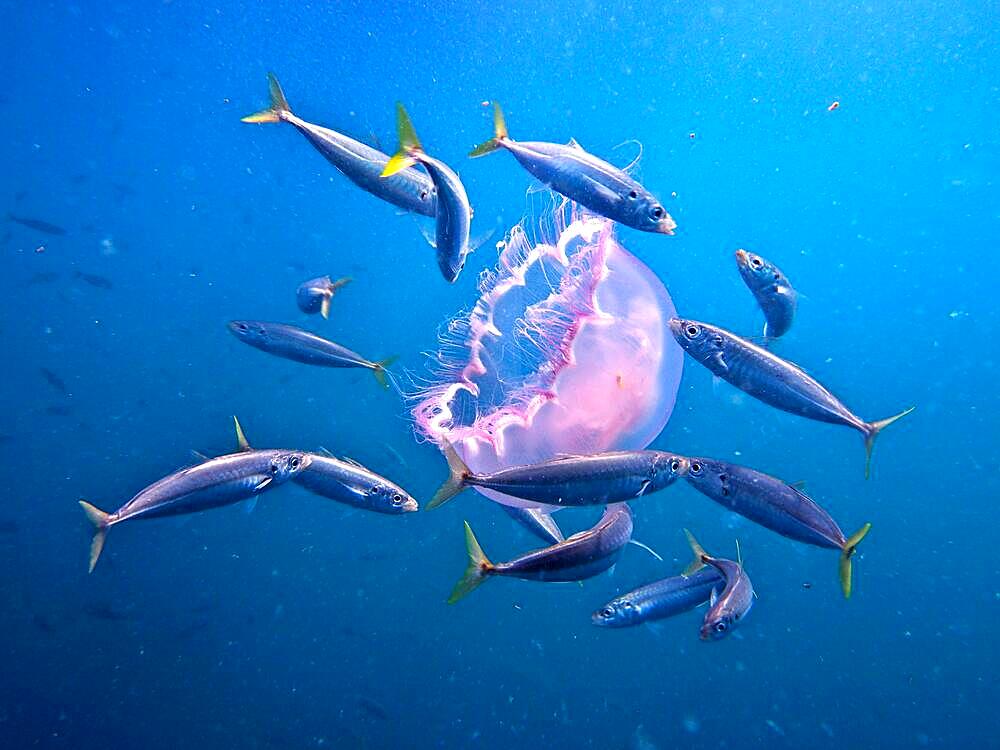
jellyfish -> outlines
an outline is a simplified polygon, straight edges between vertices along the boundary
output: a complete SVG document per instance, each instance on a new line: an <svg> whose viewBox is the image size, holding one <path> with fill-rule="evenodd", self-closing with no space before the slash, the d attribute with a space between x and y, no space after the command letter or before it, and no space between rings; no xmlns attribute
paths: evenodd
<svg viewBox="0 0 1000 750"><path fill-rule="evenodd" d="M479 298L470 309L455 316L443 327L430 378L412 397L411 413L417 437L437 443L450 442L474 472L488 472L568 455L645 448L663 430L675 404L684 358L666 323L676 312L667 290L651 269L617 242L612 221L588 213L575 203L546 192L529 198L529 214L498 243L499 259L494 269L483 272L478 283ZM477 486L477 491L505 505L552 509Z"/></svg>

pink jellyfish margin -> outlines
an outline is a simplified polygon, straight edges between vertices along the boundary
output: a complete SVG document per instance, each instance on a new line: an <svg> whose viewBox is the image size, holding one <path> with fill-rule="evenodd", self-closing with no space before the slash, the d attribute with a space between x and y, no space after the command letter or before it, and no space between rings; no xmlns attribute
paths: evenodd
<svg viewBox="0 0 1000 750"><path fill-rule="evenodd" d="M449 321L441 334L431 381L412 396L412 416L418 438L451 443L475 473L551 459L562 455L645 448L665 427L674 406L682 372L683 354L666 327L676 312L667 290L653 272L615 239L613 221L587 214L575 204L547 193L528 201L542 209L528 214L498 245L500 257L495 269L482 273L476 305ZM508 505L535 507L529 502L477 487L490 498Z"/></svg>

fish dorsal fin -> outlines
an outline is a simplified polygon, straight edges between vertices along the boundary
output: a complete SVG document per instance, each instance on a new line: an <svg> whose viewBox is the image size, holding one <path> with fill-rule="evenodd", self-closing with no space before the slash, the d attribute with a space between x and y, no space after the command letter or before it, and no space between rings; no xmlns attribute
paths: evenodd
<svg viewBox="0 0 1000 750"><path fill-rule="evenodd" d="M791 482L789 486L801 493L805 491L806 485L806 480L800 480L795 482Z"/></svg>
<svg viewBox="0 0 1000 750"><path fill-rule="evenodd" d="M190 449L190 454L194 458L200 462L204 462L210 460L210 457L203 453L194 449Z"/></svg>
<svg viewBox="0 0 1000 750"><path fill-rule="evenodd" d="M365 467L358 461L352 458L345 456L341 457L341 459L344 462L357 468L365 469Z"/></svg>
<svg viewBox="0 0 1000 750"><path fill-rule="evenodd" d="M329 458L336 458L333 453L323 446L319 446L319 452L323 455Z"/></svg>
<svg viewBox="0 0 1000 750"><path fill-rule="evenodd" d="M584 151L583 147L580 144L576 139L571 137L566 145L572 149L580 151Z"/></svg>
<svg viewBox="0 0 1000 750"><path fill-rule="evenodd" d="M741 568L743 566L743 562L739 540L738 538L735 540L737 556L737 561Z"/></svg>
<svg viewBox="0 0 1000 750"><path fill-rule="evenodd" d="M236 415L233 415L233 418L237 441L238 449L241 451L251 451L252 449L246 438L244 431Z"/></svg>

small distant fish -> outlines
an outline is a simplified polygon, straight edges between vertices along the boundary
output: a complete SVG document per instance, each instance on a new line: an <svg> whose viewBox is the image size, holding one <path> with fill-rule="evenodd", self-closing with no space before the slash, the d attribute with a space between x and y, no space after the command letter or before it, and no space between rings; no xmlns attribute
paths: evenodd
<svg viewBox="0 0 1000 750"><path fill-rule="evenodd" d="M358 706L364 713L376 719L383 721L387 721L391 718L391 714L383 705L373 699L365 696L358 697Z"/></svg>
<svg viewBox="0 0 1000 750"><path fill-rule="evenodd" d="M633 528L632 514L626 503L608 506L596 525L557 544L526 554L508 562L494 564L486 557L469 524L465 522L466 545L470 561L468 567L449 598L448 603L455 603L476 588L489 576L504 576L536 581L575 581L593 577L613 566L630 540Z"/></svg>
<svg viewBox="0 0 1000 750"><path fill-rule="evenodd" d="M196 465L179 470L148 486L113 513L104 512L84 500L78 502L95 528L89 559L89 571L92 572L102 551L109 528L124 521L194 513L254 498L267 488L277 486L293 478L309 466L311 459L307 453L299 451L251 449L237 420L236 427L240 452L209 459Z"/></svg>
<svg viewBox="0 0 1000 750"><path fill-rule="evenodd" d="M438 265L445 279L450 283L456 281L465 264L467 256L472 249L470 245L470 233L472 209L464 186L456 173L442 161L428 155L423 149L403 105L397 103L397 122L400 146L399 152L390 159L381 173L382 178L388 178L418 163L428 172L437 190L435 246Z"/></svg>
<svg viewBox="0 0 1000 750"><path fill-rule="evenodd" d="M852 589L852 557L858 545L870 530L871 524L867 523L848 539L837 523L823 508L797 488L776 478L750 468L708 458L692 457L686 479L689 484L724 507L784 536L811 545L840 551L839 576L844 597L849 599Z"/></svg>
<svg viewBox="0 0 1000 750"><path fill-rule="evenodd" d="M82 281L96 288L107 290L113 289L113 283L105 277L98 275L75 271L74 274L74 278Z"/></svg>
<svg viewBox="0 0 1000 750"><path fill-rule="evenodd" d="M753 587L740 562L713 557L707 554L688 529L684 529L685 534L697 561L685 572L691 573L705 565L712 566L722 577L725 583L721 591L713 589L710 596L710 606L704 617L700 632L701 640L719 640L730 634L749 612L753 603L754 595Z"/></svg>
<svg viewBox="0 0 1000 750"><path fill-rule="evenodd" d="M914 406L892 417L867 423L852 412L832 393L796 365L722 328L697 321L671 318L668 325L675 339L689 355L717 376L764 403L787 412L818 421L849 426L859 431L864 436L866 453L865 476L870 476L871 455L875 440L882 430L913 411Z"/></svg>
<svg viewBox="0 0 1000 750"><path fill-rule="evenodd" d="M42 366L39 371L48 384L65 395L68 391L66 384L56 373Z"/></svg>
<svg viewBox="0 0 1000 750"><path fill-rule="evenodd" d="M566 456L535 464L504 469L488 474L474 474L450 444L446 442L441 445L449 465L450 476L427 505L428 509L436 508L469 487L483 487L538 504L562 506L603 505L631 500L664 489L686 473L689 462L684 457L664 451L627 451L607 452L584 456Z"/></svg>
<svg viewBox="0 0 1000 750"><path fill-rule="evenodd" d="M344 277L332 282L329 276L322 276L302 283L296 290L297 304L302 311L308 314L320 313L324 319L329 318L329 314L331 301L337 290L349 283L352 279L348 277Z"/></svg>
<svg viewBox="0 0 1000 750"><path fill-rule="evenodd" d="M508 150L529 173L559 193L600 215L641 231L672 235L676 227L676 223L658 200L644 187L624 171L587 152L573 139L567 144L515 141L509 137L503 114L499 104L494 102L494 137L469 153L474 159L502 148Z"/></svg>
<svg viewBox="0 0 1000 750"><path fill-rule="evenodd" d="M66 405L57 405L48 406L42 409L42 413L49 416L62 417L67 417L73 415L73 408Z"/></svg>
<svg viewBox="0 0 1000 750"><path fill-rule="evenodd" d="M419 507L417 502L408 492L389 480L348 459L342 460L329 455L309 454L309 465L299 473L293 481L314 493L333 500L366 510L388 514L399 514L417 511Z"/></svg>
<svg viewBox="0 0 1000 750"><path fill-rule="evenodd" d="M37 272L31 276L25 284L28 287L36 285L51 283L59 279L61 275L59 272L47 271Z"/></svg>
<svg viewBox="0 0 1000 750"><path fill-rule="evenodd" d="M778 338L787 332L792 325L797 305L797 295L787 277L774 264L758 255L739 248L735 255L741 277L754 296L765 317L765 325L763 331L765 339Z"/></svg>
<svg viewBox="0 0 1000 750"><path fill-rule="evenodd" d="M518 507L497 502L497 504L514 520L531 534L550 544L556 544L564 540L564 536L551 514L537 509Z"/></svg>
<svg viewBox="0 0 1000 750"><path fill-rule="evenodd" d="M46 221L22 216L18 216L12 213L8 213L8 218L12 221L25 227L47 234L55 236L63 236L68 233L64 228Z"/></svg>
<svg viewBox="0 0 1000 750"><path fill-rule="evenodd" d="M293 114L274 73L268 73L270 100L269 108L243 118L244 123L270 123L287 122L297 128L322 155L345 176L367 192L405 210L432 217L436 215L436 190L431 179L418 169L405 169L389 179L382 179L380 175L390 159L388 155L338 132L304 121Z"/></svg>
<svg viewBox="0 0 1000 750"><path fill-rule="evenodd" d="M228 324L230 332L242 342L273 355L306 364L336 368L366 368L371 370L381 387L388 388L386 369L397 357L392 357L379 361L371 361L340 345L309 332L291 325L258 321L233 321Z"/></svg>

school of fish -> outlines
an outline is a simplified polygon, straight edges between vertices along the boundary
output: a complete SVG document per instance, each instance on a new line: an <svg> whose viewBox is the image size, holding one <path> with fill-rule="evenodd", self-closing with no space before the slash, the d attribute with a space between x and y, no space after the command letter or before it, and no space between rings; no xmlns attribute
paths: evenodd
<svg viewBox="0 0 1000 750"><path fill-rule="evenodd" d="M583 581L613 568L629 543L653 551L633 538L634 518L628 503L679 492L673 486L686 484L730 511L791 540L837 552L839 585L845 598L853 592L853 556L872 525L864 521L849 537L827 511L798 487L747 466L660 450L640 450L564 456L484 474L472 472L452 445L443 443L449 476L424 509L436 508L469 488L486 488L523 501L526 507L501 506L510 517L546 545L501 563L488 558L468 522L464 523L468 565L447 601L455 603L492 576L546 582ZM400 515L419 510L418 501L399 485L351 460L319 451L251 448L236 418L237 452L199 460L148 485L111 513L81 499L80 504L94 528L88 570L94 571L111 528L126 521L195 513L237 503L255 504L259 496L291 482L320 497L379 514ZM775 353L773 344L792 328L799 296L786 275L770 260L742 248L735 252L737 270L765 320L761 337L744 337L713 324L677 316L669 321L669 334L686 353L714 375L771 407L804 418L857 429L865 443L865 477L870 476L873 441L885 428L912 411L912 407L886 418L866 422L806 370ZM440 273L449 284L459 277L476 243L470 239L473 210L457 170L424 150L404 105L397 104L398 151L391 156L335 130L310 123L294 114L276 77L268 73L270 106L242 119L248 123L289 123L353 185L400 209L435 221L432 243ZM639 231L672 236L678 226L657 197L627 172L586 151L574 138L565 143L512 140L500 104L493 103L494 136L471 151L473 159L504 149L536 180L590 212ZM644 584L617 596L591 613L593 625L614 629L649 623L706 606L698 632L703 641L718 641L733 632L750 611L757 595L741 561L709 555L688 529L684 530L694 560L683 572ZM372 360L317 333L287 323L235 320L227 325L236 340L276 357L318 367L369 369L383 388L390 384L389 367L396 357ZM297 307L304 313L329 319L334 296L352 280L324 275L304 281L296 290ZM555 508L603 507L603 514L594 526L565 538L550 512ZM65 230L42 221L10 215L11 221L56 236ZM43 368L42 375L56 389L65 393L67 386L56 374Z"/></svg>

